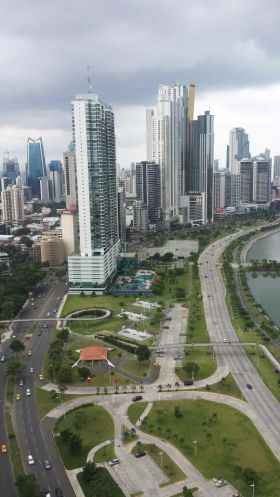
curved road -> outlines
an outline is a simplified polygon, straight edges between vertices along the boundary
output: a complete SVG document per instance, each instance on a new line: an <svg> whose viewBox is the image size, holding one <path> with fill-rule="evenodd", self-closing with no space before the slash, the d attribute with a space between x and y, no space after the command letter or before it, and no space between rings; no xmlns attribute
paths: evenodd
<svg viewBox="0 0 280 497"><path fill-rule="evenodd" d="M266 441L280 460L280 404L263 382L251 362L242 348L224 347L215 346L216 356L219 365L228 367L236 382L258 419L258 423L262 434ZM243 235L239 232L216 242L206 248L199 258L199 268L201 283L205 314L208 330L211 341L221 341L225 339L231 341L236 341L238 338L231 322L225 302L225 289L220 270L219 258L226 246L234 239ZM252 389L248 389L247 384L252 385Z"/></svg>

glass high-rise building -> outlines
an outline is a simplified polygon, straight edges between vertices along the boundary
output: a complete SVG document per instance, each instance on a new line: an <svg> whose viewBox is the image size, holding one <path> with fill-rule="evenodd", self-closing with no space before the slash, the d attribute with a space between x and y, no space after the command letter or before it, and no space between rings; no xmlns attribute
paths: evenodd
<svg viewBox="0 0 280 497"><path fill-rule="evenodd" d="M69 283L70 293L90 292L95 291L103 292L116 271L118 254L120 250L120 243L118 229L116 167L114 116L111 107L95 94L90 93L76 96L72 103L72 115L73 141L75 149L76 177L78 204L79 238L80 244L80 255L69 257Z"/></svg>
<svg viewBox="0 0 280 497"><path fill-rule="evenodd" d="M203 115L199 115L192 123L191 172L191 188L193 192L206 193L206 212L205 218L210 222L213 218L213 176L214 154L214 117L208 110Z"/></svg>
<svg viewBox="0 0 280 497"><path fill-rule="evenodd" d="M146 120L147 142L147 158L148 162L154 162L160 165L161 183L161 198L163 214L163 220L168 223L178 219L181 195L185 194L187 181L188 135L188 108L193 109L194 89L193 84L191 89L181 83L173 86L163 85L159 85L156 108L147 110Z"/></svg>
<svg viewBox="0 0 280 497"><path fill-rule="evenodd" d="M35 140L28 138L27 143L27 170L26 174L27 178L27 185L31 187L32 196L40 198L40 178L47 176L46 164L43 146L43 142L41 137Z"/></svg>
<svg viewBox="0 0 280 497"><path fill-rule="evenodd" d="M239 174L240 170L239 169L239 163L241 159L249 159L251 156L249 149L250 145L248 135L245 131L245 129L241 127L236 127L231 130L229 136L228 159L228 167L230 171L234 174Z"/></svg>

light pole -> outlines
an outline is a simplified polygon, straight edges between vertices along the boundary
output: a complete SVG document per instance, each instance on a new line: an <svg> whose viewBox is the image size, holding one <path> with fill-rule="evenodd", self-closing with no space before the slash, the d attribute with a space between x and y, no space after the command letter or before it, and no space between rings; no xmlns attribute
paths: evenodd
<svg viewBox="0 0 280 497"><path fill-rule="evenodd" d="M254 497L255 493L255 483L253 483L250 485L252 488L252 497Z"/></svg>
<svg viewBox="0 0 280 497"><path fill-rule="evenodd" d="M195 440L193 441L194 447L194 454L196 458L197 452L197 441Z"/></svg>
<svg viewBox="0 0 280 497"><path fill-rule="evenodd" d="M162 469L162 460L163 452L159 452L160 457L161 471Z"/></svg>
<svg viewBox="0 0 280 497"><path fill-rule="evenodd" d="M193 399L194 397L194 375L195 365L197 364L196 360L193 365L192 376L192 383L193 395Z"/></svg>

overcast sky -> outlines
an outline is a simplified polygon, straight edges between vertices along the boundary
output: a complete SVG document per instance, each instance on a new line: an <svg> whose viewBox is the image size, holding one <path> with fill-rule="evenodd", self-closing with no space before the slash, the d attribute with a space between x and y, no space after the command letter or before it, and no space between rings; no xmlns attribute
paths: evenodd
<svg viewBox="0 0 280 497"><path fill-rule="evenodd" d="M26 138L42 136L47 160L60 159L71 138L70 102L74 94L87 91L87 65L91 66L94 91L112 105L115 112L118 162L125 167L131 162L145 159L145 109L154 105L158 84L188 83L192 80L196 85L195 115L210 108L215 117L215 158L220 158L220 166L225 165L225 149L230 128L237 126L243 126L249 134L252 155L269 147L273 155L280 154L280 50L279 46L280 0L144 0L14 0L10 0L1 11L0 48L1 73L0 82L0 160L6 150L18 157L22 166L26 159Z"/></svg>

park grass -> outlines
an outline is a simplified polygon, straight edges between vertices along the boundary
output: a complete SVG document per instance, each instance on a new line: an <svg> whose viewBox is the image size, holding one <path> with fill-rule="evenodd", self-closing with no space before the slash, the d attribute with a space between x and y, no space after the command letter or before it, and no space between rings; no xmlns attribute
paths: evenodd
<svg viewBox="0 0 280 497"><path fill-rule="evenodd" d="M273 394L280 403L280 385L277 383L280 382L280 375L279 371L275 368L269 360L263 353L256 349L256 347L249 346L245 347L245 351L258 372L263 381Z"/></svg>
<svg viewBox="0 0 280 497"><path fill-rule="evenodd" d="M183 381L192 378L192 372L186 372L185 365L190 362L194 363L195 362L199 365L199 370L195 372L194 376L194 380L197 381L208 377L212 375L216 371L217 367L215 356L213 358L213 348L209 349L204 347L188 347L186 350L184 359L183 360L183 366L176 368L176 373L179 378Z"/></svg>
<svg viewBox="0 0 280 497"><path fill-rule="evenodd" d="M146 408L148 404L148 402L139 402L129 405L127 413L129 418L130 422L134 425L140 417Z"/></svg>
<svg viewBox="0 0 280 497"><path fill-rule="evenodd" d="M6 422L8 438L8 444L10 457L12 462L13 470L15 478L16 478L20 475L24 475L24 471L22 463L21 456L14 429L12 421L11 415L7 413L6 416Z"/></svg>
<svg viewBox="0 0 280 497"><path fill-rule="evenodd" d="M99 463L107 461L107 462L115 458L116 457L115 454L114 445L112 444L110 444L100 448L99 450L95 452L94 457L94 461L95 463Z"/></svg>
<svg viewBox="0 0 280 497"><path fill-rule="evenodd" d="M230 372L228 375L219 382L215 384L208 385L205 387L199 388L195 390L208 391L210 391L214 393L218 393L220 394L227 395L241 399L243 398L242 394L234 379L231 374Z"/></svg>
<svg viewBox="0 0 280 497"><path fill-rule="evenodd" d="M169 456L167 453L154 444L144 444L138 441L132 450L132 453L135 454L139 450L145 450L153 460L162 470L168 479L169 480L159 485L162 487L181 481L186 479L186 475ZM162 469L161 466L161 460L162 462ZM161 457L160 452L162 455Z"/></svg>
<svg viewBox="0 0 280 497"><path fill-rule="evenodd" d="M71 399L81 397L78 395L73 395L71 394L67 395L63 394L62 397L59 393L57 398L55 397L52 392L44 390L40 388L36 388L36 398L38 414L41 420L49 411L58 406L62 403L64 403L71 400Z"/></svg>
<svg viewBox="0 0 280 497"><path fill-rule="evenodd" d="M271 353L280 364L280 352L279 352L272 346L268 344L266 344L266 346Z"/></svg>
<svg viewBox="0 0 280 497"><path fill-rule="evenodd" d="M142 361L138 361L138 359L135 359L134 355L128 353L128 359L127 359L122 367L123 370L127 371L136 375L136 376L143 377L147 377L148 375L151 362L150 360Z"/></svg>
<svg viewBox="0 0 280 497"><path fill-rule="evenodd" d="M133 297L125 296L113 296L109 295L93 296L84 296L68 295L66 301L62 310L61 315L63 317L77 310L91 308L105 308L110 310L113 312L120 312L123 306L124 301L126 305L132 303L136 300L134 295Z"/></svg>
<svg viewBox="0 0 280 497"><path fill-rule="evenodd" d="M59 419L55 426L55 441L61 457L67 470L81 467L86 463L87 455L92 448L104 441L114 437L114 428L112 419L106 411L101 407L97 405L87 405L69 412L64 417ZM82 442L81 450L76 454L70 451L64 441L58 436L59 432L68 428L73 432L81 436ZM86 416L86 420L79 428L75 427L75 416L78 411L84 412Z"/></svg>
<svg viewBox="0 0 280 497"><path fill-rule="evenodd" d="M210 479L221 474L246 497L251 496L251 489L244 479L238 466L243 469L248 467L256 471L258 478L255 490L255 497L279 497L280 471L280 465L250 420L242 413L228 406L202 400L176 400L155 402L152 409L142 424L142 430L170 441L189 459L206 478ZM197 443L197 456L194 455L194 439ZM177 405L179 409L179 417L175 415L174 410Z"/></svg>
<svg viewBox="0 0 280 497"><path fill-rule="evenodd" d="M115 481L106 468L98 468L98 477L93 480L89 483L84 480L82 472L77 475L77 478L80 484L83 491L85 497L93 497L93 495L99 496L103 495L107 497L125 497L122 491Z"/></svg>

